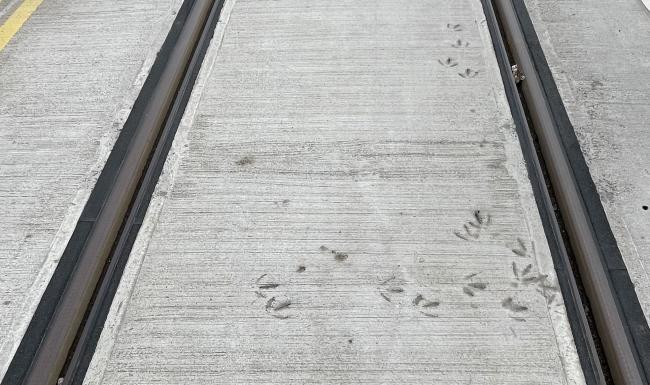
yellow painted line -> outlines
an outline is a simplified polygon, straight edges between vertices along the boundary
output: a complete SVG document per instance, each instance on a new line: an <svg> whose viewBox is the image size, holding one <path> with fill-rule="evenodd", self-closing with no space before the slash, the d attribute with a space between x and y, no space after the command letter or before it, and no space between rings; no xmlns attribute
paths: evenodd
<svg viewBox="0 0 650 385"><path fill-rule="evenodd" d="M43 1L44 0L24 0L21 4L4 23L5 24L0 25L0 51L4 48L22 26Z"/></svg>

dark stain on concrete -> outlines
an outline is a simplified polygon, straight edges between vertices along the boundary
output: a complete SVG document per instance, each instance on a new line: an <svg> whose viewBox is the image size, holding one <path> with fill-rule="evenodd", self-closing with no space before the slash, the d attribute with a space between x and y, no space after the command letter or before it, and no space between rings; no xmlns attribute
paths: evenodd
<svg viewBox="0 0 650 385"><path fill-rule="evenodd" d="M241 166L245 166L253 164L255 161L254 157L252 156L244 156L244 157L237 161L236 160L236 165Z"/></svg>
<svg viewBox="0 0 650 385"><path fill-rule="evenodd" d="M329 251L333 254L336 261L342 262L348 259L348 254L346 253L337 251L329 248L323 245L318 248L322 251Z"/></svg>
<svg viewBox="0 0 650 385"><path fill-rule="evenodd" d="M340 252L337 252L333 250L332 252L333 252L335 260L339 261L340 262L344 261L348 259L348 254Z"/></svg>

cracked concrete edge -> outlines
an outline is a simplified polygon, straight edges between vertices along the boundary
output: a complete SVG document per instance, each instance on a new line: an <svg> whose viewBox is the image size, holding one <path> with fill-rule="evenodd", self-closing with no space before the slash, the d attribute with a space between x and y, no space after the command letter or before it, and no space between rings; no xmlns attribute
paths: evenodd
<svg viewBox="0 0 650 385"><path fill-rule="evenodd" d="M519 197L526 221L533 251L533 256L539 272L548 276L549 280L555 287L559 287L559 283L541 219L537 206L529 204L536 202L514 122L510 116L501 126L504 134L504 149L508 162L505 162L508 171L518 183ZM552 326L559 355L565 375L565 382L570 385L581 385L586 384L569 321L562 293L558 291L557 296L558 301L546 305L548 310L549 320ZM485 49L486 65L490 67L487 73L500 77L500 72L486 19L476 21L479 27L483 29L482 38ZM508 111L510 107L503 89L499 88L498 92L494 95L495 101L499 108ZM484 14L480 1L476 1L472 4L480 9L477 14ZM501 79L497 82L501 85Z"/></svg>
<svg viewBox="0 0 650 385"><path fill-rule="evenodd" d="M119 109L114 112L114 118L109 128L100 139L95 162L86 174L85 179L77 193L71 202L62 222L54 237L45 260L38 274L29 291L28 297L19 313L23 316L15 319L11 327L13 337L0 347L0 379L3 378L20 343L44 292L72 235L87 201L108 158L141 89L151 69L159 51L176 16L176 12L183 0L177 0L170 6L168 14L162 22L159 30L151 44L139 72L121 103Z"/></svg>
<svg viewBox="0 0 650 385"><path fill-rule="evenodd" d="M113 350L118 331L145 257L149 244L168 194L172 191L175 179L180 163L187 151L189 144L188 135L193 123L205 86L215 64L219 49L221 45L230 16L237 0L225 0L214 34L195 83L193 90L173 141L170 151L155 189L140 230L137 236L99 339L92 359L84 380L84 385L97 385L102 384L107 363Z"/></svg>

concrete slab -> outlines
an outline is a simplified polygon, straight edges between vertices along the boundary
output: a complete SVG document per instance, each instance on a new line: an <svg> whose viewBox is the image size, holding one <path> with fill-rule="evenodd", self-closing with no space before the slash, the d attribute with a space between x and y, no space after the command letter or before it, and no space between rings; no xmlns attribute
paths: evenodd
<svg viewBox="0 0 650 385"><path fill-rule="evenodd" d="M180 5L180 0L77 1L45 0L0 53L0 218L0 358L0 377L4 374L72 231L99 172L153 62ZM9 0L0 4L3 21L16 9L18 2Z"/></svg>
<svg viewBox="0 0 650 385"><path fill-rule="evenodd" d="M0 0L0 23L4 23L6 20L13 12L20 3L20 1L18 0Z"/></svg>
<svg viewBox="0 0 650 385"><path fill-rule="evenodd" d="M650 237L647 232L650 227L650 183L650 159L648 129L650 118L650 40L641 37L650 35L650 13L640 0L625 0L613 2L590 0L551 2L527 0L526 4L547 60L572 123L626 265L647 319L650 323Z"/></svg>
<svg viewBox="0 0 650 385"><path fill-rule="evenodd" d="M584 384L555 275L507 104L479 0L341 0L324 2L229 0L126 271L85 382L89 384L425 384Z"/></svg>

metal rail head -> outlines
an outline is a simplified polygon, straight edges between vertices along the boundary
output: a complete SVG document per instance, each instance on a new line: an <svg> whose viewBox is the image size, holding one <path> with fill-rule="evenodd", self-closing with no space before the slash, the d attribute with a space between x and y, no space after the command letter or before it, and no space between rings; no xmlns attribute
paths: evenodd
<svg viewBox="0 0 650 385"><path fill-rule="evenodd" d="M527 164L528 171L536 198L538 208L553 257L565 303L575 342L580 358L587 383L591 385L605 385L606 383L598 352L594 343L593 334L582 303L581 295L573 269L567 247L564 243L562 231L556 217L554 206L541 163L536 151L536 146L529 127L526 112L522 103L517 85L527 79L517 64L511 65L509 56L492 0L482 0L483 7L487 23L491 36L497 61L500 67L506 95L510 104L512 116L515 121L523 154Z"/></svg>
<svg viewBox="0 0 650 385"><path fill-rule="evenodd" d="M526 74L526 81L521 83L521 88L546 166L551 184L559 206L559 210L567 230L568 236L593 313L599 335L602 341L606 359L615 384L642 385L647 383L632 341L621 315L620 305L613 291L604 262L605 260L576 181L543 87L541 79L538 75L515 9L512 0L493 0L499 18L513 57L520 71Z"/></svg>
<svg viewBox="0 0 650 385"><path fill-rule="evenodd" d="M147 104L143 115L105 204L79 257L77 265L67 284L46 332L24 378L23 385L52 385L56 383L80 328L94 292L123 223L125 215L137 191L139 182L147 167L150 156L155 147L157 139L164 125L173 102L215 1L211 0L194 0L192 7L174 47L169 56L159 80Z"/></svg>

